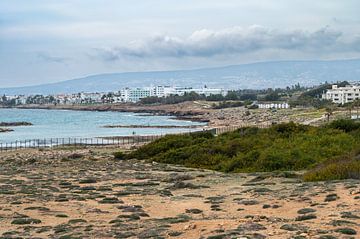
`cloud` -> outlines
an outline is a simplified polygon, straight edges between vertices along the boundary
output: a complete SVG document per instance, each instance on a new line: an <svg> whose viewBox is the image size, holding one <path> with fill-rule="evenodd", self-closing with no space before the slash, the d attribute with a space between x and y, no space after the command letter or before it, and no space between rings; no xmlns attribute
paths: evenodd
<svg viewBox="0 0 360 239"><path fill-rule="evenodd" d="M54 63L65 63L70 59L68 58L62 57L49 55L48 53L41 52L40 51L37 55L38 58L44 61Z"/></svg>
<svg viewBox="0 0 360 239"><path fill-rule="evenodd" d="M293 30L276 30L256 25L246 28L236 27L215 31L205 29L193 32L190 36L183 38L171 36L159 36L146 40L134 41L125 46L110 48L97 49L98 54L104 61L114 61L126 57L172 57L176 58L187 57L210 57L220 55L247 54L265 50L305 51L311 53L323 53L337 51L359 51L360 37L351 37L345 41L346 37L341 31L331 30L328 26L315 31Z"/></svg>

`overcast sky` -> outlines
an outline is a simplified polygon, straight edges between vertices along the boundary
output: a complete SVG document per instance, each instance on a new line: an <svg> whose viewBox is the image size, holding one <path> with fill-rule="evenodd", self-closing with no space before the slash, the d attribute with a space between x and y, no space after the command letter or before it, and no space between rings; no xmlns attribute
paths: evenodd
<svg viewBox="0 0 360 239"><path fill-rule="evenodd" d="M0 0L0 88L4 87L30 85L60 81L93 74L111 72L188 69L263 61L281 60L331 59L360 58L360 0L221 0L44 0Z"/></svg>

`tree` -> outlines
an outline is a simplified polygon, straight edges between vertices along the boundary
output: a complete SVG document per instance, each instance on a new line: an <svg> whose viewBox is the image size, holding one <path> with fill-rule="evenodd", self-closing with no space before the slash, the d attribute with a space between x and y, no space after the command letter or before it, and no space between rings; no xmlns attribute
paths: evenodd
<svg viewBox="0 0 360 239"><path fill-rule="evenodd" d="M264 99L267 101L277 101L281 98L280 97L278 93L274 91L275 92L272 92L266 95Z"/></svg>
<svg viewBox="0 0 360 239"><path fill-rule="evenodd" d="M257 96L258 95L249 93L247 94L243 94L239 96L240 100L250 100L254 101L257 100Z"/></svg>
<svg viewBox="0 0 360 239"><path fill-rule="evenodd" d="M326 108L326 113L324 114L328 117L327 118L328 123L330 120L330 116L332 116L334 111L335 110L333 106L330 106Z"/></svg>
<svg viewBox="0 0 360 239"><path fill-rule="evenodd" d="M238 100L238 96L236 92L237 91L229 91L225 97L226 100Z"/></svg>

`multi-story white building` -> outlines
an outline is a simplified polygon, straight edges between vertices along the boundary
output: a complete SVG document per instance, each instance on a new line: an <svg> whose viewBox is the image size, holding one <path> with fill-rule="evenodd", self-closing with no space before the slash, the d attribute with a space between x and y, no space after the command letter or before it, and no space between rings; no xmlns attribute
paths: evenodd
<svg viewBox="0 0 360 239"><path fill-rule="evenodd" d="M150 87L145 87L147 88L126 88L121 90L120 93L121 97L123 102L138 102L140 99L152 96L154 96L154 88Z"/></svg>
<svg viewBox="0 0 360 239"><path fill-rule="evenodd" d="M185 94L185 93L189 93L194 92L198 94L207 96L220 94L224 96L227 94L227 91L221 89L203 88L195 89L191 87L185 87L157 86L155 87L133 88L125 88L120 91L120 94L123 102L138 102L140 99L152 96L161 97L166 97L172 95L177 95L181 96Z"/></svg>
<svg viewBox="0 0 360 239"><path fill-rule="evenodd" d="M165 97L171 95L179 95L181 96L185 94L185 93L189 93L194 92L200 95L210 96L211 95L221 95L225 96L227 93L228 92L222 89L208 88L206 87L202 88L182 87L175 87L165 86L163 87L164 91L164 95ZM157 96L160 97L162 96Z"/></svg>
<svg viewBox="0 0 360 239"><path fill-rule="evenodd" d="M334 103L339 104L343 104L347 103L352 102L355 100L360 99L360 85L348 85L344 87L339 87L336 85L332 85L332 89L327 90L322 96L322 99L330 100Z"/></svg>

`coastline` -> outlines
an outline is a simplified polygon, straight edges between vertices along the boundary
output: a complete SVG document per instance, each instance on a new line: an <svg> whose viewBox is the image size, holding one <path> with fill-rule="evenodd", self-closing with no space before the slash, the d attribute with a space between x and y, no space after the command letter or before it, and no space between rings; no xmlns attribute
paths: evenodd
<svg viewBox="0 0 360 239"><path fill-rule="evenodd" d="M202 101L189 101L181 103L173 104L143 105L131 103L126 103L87 105L24 105L13 107L8 107L0 106L0 108L31 109L65 110L88 111L102 111L129 112L150 115L168 116L173 117L177 120L182 120L202 123L206 123L206 128L237 128L251 126L265 127L272 124L293 122L308 125L318 126L327 122L325 115L325 109L307 108L299 108L283 109L274 111L267 109L248 109L244 107L233 107L218 109L212 108L212 102ZM343 109L339 109L333 113L331 120L341 118L346 118L347 111Z"/></svg>
<svg viewBox="0 0 360 239"><path fill-rule="evenodd" d="M208 123L210 120L201 117L205 112L201 110L196 110L186 107L183 109L179 109L178 104L174 105L144 105L124 103L118 104L107 104L85 105L27 105L23 105L12 107L8 107L0 106L0 108L7 109L33 109L56 110L64 110L87 111L106 111L123 112L127 112L145 114L163 116L169 116L174 117L178 120L183 120L202 123Z"/></svg>

